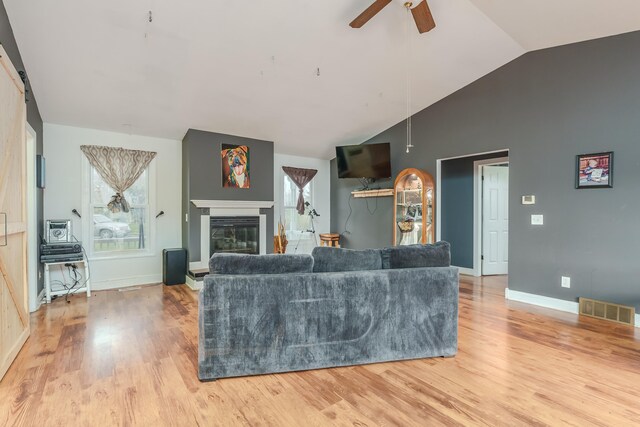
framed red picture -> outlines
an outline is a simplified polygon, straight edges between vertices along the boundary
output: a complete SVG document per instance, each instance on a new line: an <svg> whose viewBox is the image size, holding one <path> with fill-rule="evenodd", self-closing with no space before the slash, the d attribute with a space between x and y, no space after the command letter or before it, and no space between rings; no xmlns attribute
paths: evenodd
<svg viewBox="0 0 640 427"><path fill-rule="evenodd" d="M584 154L576 156L576 189L593 188L613 188L613 152L604 152L602 153Z"/></svg>

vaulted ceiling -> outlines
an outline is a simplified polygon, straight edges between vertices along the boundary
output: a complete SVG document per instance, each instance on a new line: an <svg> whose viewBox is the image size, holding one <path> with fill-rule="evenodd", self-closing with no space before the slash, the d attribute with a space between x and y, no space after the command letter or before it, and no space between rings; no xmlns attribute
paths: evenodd
<svg viewBox="0 0 640 427"><path fill-rule="evenodd" d="M45 122L171 138L182 139L188 127L275 141L276 152L330 158L335 145L359 143L406 118L406 70L409 63L412 89L411 113L419 111L530 50L581 41L640 29L640 0L597 1L593 0L428 0L438 27L420 36L411 20L407 38L406 27L409 18L401 3L395 0L359 30L347 25L374 0L258 0L250 1L170 0L120 0L98 1L74 0L3 0Z"/></svg>

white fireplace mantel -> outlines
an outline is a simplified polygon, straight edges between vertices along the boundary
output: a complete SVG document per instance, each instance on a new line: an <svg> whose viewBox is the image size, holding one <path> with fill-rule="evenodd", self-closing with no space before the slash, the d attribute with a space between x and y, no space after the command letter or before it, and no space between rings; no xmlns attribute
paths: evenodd
<svg viewBox="0 0 640 427"><path fill-rule="evenodd" d="M198 208L209 208L234 209L232 208L241 209L268 209L274 207L274 201L255 201L233 200L191 200L191 203Z"/></svg>
<svg viewBox="0 0 640 427"><path fill-rule="evenodd" d="M191 203L198 208L209 209L208 213L204 213L200 215L200 236L201 260L190 262L190 269L195 270L208 268L210 248L210 221L211 217L224 216L252 216L259 217L259 228L260 232L259 241L259 250L260 254L266 254L267 242L267 221L266 214L260 212L260 209L268 209L273 207L274 201L241 201L219 200L191 200Z"/></svg>

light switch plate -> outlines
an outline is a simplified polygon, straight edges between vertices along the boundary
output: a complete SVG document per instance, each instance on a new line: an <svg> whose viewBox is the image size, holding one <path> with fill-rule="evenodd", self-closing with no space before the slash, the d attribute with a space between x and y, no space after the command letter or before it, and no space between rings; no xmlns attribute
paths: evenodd
<svg viewBox="0 0 640 427"><path fill-rule="evenodd" d="M543 215L537 214L533 214L535 215L531 215L531 224L534 225L543 225L544 223L544 219Z"/></svg>

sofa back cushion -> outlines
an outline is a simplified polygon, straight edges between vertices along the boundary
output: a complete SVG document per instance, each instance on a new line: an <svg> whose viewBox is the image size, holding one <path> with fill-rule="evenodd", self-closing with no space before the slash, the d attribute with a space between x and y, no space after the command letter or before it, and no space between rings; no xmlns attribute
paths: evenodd
<svg viewBox="0 0 640 427"><path fill-rule="evenodd" d="M381 251L377 249L354 250L331 247L315 247L312 252L314 260L313 272L338 272L349 271L378 270L382 269L382 258Z"/></svg>
<svg viewBox="0 0 640 427"><path fill-rule="evenodd" d="M382 249L382 260L384 269L414 268L429 267L446 267L450 266L451 259L450 252L450 243L443 241L432 244L428 244L424 245L420 244L391 247Z"/></svg>
<svg viewBox="0 0 640 427"><path fill-rule="evenodd" d="M257 255L217 253L211 257L209 265L211 274L242 275L267 274L302 273L309 273L313 272L313 268L314 260L312 256L307 254L277 254Z"/></svg>

